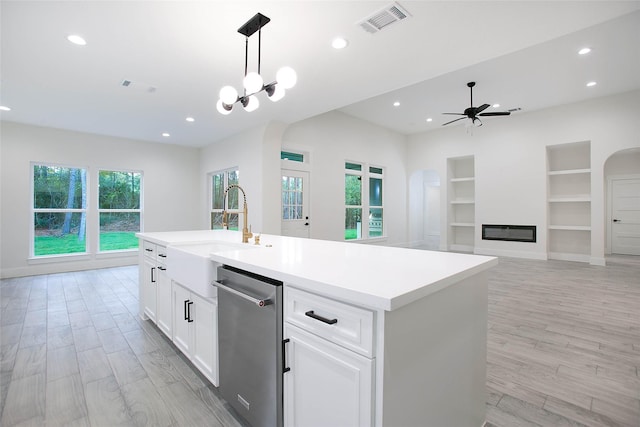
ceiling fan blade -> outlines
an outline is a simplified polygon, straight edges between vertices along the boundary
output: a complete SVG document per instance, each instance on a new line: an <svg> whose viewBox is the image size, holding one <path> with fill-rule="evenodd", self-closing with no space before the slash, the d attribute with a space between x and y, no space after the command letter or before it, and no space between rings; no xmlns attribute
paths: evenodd
<svg viewBox="0 0 640 427"><path fill-rule="evenodd" d="M468 117L464 116L466 117L463 117L456 119L453 120L443 124L442 126L444 126L457 121L466 119Z"/></svg>
<svg viewBox="0 0 640 427"><path fill-rule="evenodd" d="M484 104L476 108L476 114L479 113L483 111L491 105L488 104Z"/></svg>
<svg viewBox="0 0 640 427"><path fill-rule="evenodd" d="M466 114L462 113L442 113L440 114L451 115L461 115L466 116Z"/></svg>
<svg viewBox="0 0 640 427"><path fill-rule="evenodd" d="M486 112L488 113L483 113L477 115L484 116L506 116L512 114L509 112Z"/></svg>

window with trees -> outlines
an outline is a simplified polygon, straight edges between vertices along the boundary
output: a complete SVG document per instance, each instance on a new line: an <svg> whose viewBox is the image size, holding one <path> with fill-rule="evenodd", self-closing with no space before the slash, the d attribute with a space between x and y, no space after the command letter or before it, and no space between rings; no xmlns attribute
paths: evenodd
<svg viewBox="0 0 640 427"><path fill-rule="evenodd" d="M210 215L211 229L223 229L223 210L226 209L228 216L228 228L231 230L239 230L239 215L241 207L239 205L239 191L236 187L229 190L225 202L224 191L232 184L239 185L239 172L238 168L233 168L228 170L212 173L210 181L211 188L210 207Z"/></svg>
<svg viewBox="0 0 640 427"><path fill-rule="evenodd" d="M33 256L45 256L87 253L86 234L87 206L87 172L85 168L77 168L38 164L34 164L32 177L33 199L33 243L32 252Z"/></svg>
<svg viewBox="0 0 640 427"><path fill-rule="evenodd" d="M384 235L383 218L383 168L359 163L345 162L345 240L350 240L380 237ZM369 220L363 222L363 212ZM368 198L362 197L368 193Z"/></svg>
<svg viewBox="0 0 640 427"><path fill-rule="evenodd" d="M135 234L141 230L141 207L142 173L133 171L122 171L100 170L98 175L99 179L98 195L99 231L99 251L127 250L138 248L138 240Z"/></svg>

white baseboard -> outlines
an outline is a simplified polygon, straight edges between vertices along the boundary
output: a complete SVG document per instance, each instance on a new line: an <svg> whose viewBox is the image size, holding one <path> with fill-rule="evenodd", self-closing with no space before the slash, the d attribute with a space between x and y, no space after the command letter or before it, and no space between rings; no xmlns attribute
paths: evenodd
<svg viewBox="0 0 640 427"><path fill-rule="evenodd" d="M545 253L534 252L524 251L519 251L498 249L488 248L481 248L475 247L474 254L482 255L495 256L499 256L516 258L520 258L540 260L547 260L547 254Z"/></svg>

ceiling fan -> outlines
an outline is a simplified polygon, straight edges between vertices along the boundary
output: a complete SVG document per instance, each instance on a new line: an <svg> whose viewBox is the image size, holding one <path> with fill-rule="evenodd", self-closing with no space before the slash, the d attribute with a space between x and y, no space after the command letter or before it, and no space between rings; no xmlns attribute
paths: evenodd
<svg viewBox="0 0 640 427"><path fill-rule="evenodd" d="M482 126L482 123L478 116L504 116L512 114L510 111L500 112L482 112L490 106L489 104L483 104L478 107L473 107L473 88L476 83L474 82L470 82L466 84L470 88L471 106L465 109L463 113L441 113L443 114L452 115L456 115L465 116L453 120L443 124L443 126L460 120L469 119L474 126Z"/></svg>

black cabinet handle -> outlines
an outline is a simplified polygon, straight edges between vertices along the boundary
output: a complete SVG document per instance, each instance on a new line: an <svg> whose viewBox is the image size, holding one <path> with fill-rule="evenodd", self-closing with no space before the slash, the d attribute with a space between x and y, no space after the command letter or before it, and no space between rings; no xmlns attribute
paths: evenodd
<svg viewBox="0 0 640 427"><path fill-rule="evenodd" d="M153 249L147 248L145 248L145 251L149 252L153 252Z"/></svg>
<svg viewBox="0 0 640 427"><path fill-rule="evenodd" d="M287 367L286 358L286 344L290 342L290 339L287 338L282 341L282 357L283 361L282 363L283 373L289 372L291 370L290 367Z"/></svg>
<svg viewBox="0 0 640 427"><path fill-rule="evenodd" d="M613 219L613 222L617 222L615 223L620 222L622 221L618 219Z"/></svg>
<svg viewBox="0 0 640 427"><path fill-rule="evenodd" d="M157 255L160 257L165 258L168 256L165 254L161 253Z"/></svg>
<svg viewBox="0 0 640 427"><path fill-rule="evenodd" d="M162 271L166 271L166 267L159 266L158 269Z"/></svg>
<svg viewBox="0 0 640 427"><path fill-rule="evenodd" d="M154 283L156 282L154 275L154 273L155 267L151 267L151 282Z"/></svg>
<svg viewBox="0 0 640 427"><path fill-rule="evenodd" d="M189 300L185 300L184 303L184 320L188 320L189 319L188 314L188 306Z"/></svg>
<svg viewBox="0 0 640 427"><path fill-rule="evenodd" d="M193 303L193 301L189 301L187 305L188 314L187 315L189 324L190 323L194 321L191 317L191 306Z"/></svg>
<svg viewBox="0 0 640 427"><path fill-rule="evenodd" d="M339 321L336 318L332 319L328 319L322 316L315 314L313 310L305 312L305 315L312 318L331 325L335 324Z"/></svg>

